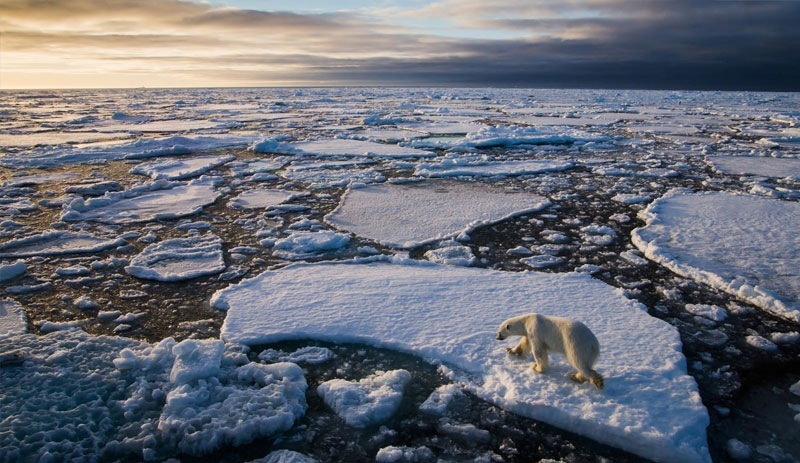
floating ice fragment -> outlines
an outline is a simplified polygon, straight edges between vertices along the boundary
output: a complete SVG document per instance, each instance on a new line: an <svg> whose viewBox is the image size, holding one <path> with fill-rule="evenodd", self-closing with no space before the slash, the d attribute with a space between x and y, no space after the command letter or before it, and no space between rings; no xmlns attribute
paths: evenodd
<svg viewBox="0 0 800 463"><path fill-rule="evenodd" d="M0 257L21 257L44 256L97 252L120 246L126 243L124 239L110 239L102 238L84 232L50 231L39 234L7 241L0 245Z"/></svg>
<svg viewBox="0 0 800 463"><path fill-rule="evenodd" d="M646 221L646 226L633 230L632 241L648 258L661 264L678 273L729 293L776 315L800 322L800 233L800 203L723 192L693 193L682 190L675 190L654 202L640 213L640 218Z"/></svg>
<svg viewBox="0 0 800 463"><path fill-rule="evenodd" d="M245 191L229 201L228 206L234 209L266 209L282 203L307 194L306 192L275 189L254 189Z"/></svg>
<svg viewBox="0 0 800 463"><path fill-rule="evenodd" d="M135 187L124 191L107 193L103 196L86 200L78 197L65 207L61 219L68 222L89 221L116 224L136 223L153 220L172 219L198 213L202 208L213 203L222 194L216 190L216 185L220 182L220 178L203 176L188 183L178 183L160 180Z"/></svg>
<svg viewBox="0 0 800 463"><path fill-rule="evenodd" d="M0 339L4 339L15 335L27 333L27 315L22 306L17 302L11 299L0 300Z"/></svg>
<svg viewBox="0 0 800 463"><path fill-rule="evenodd" d="M232 155L221 155L219 156L205 156L169 159L160 159L143 163L131 169L130 173L148 176L153 179L179 180L198 176L237 158Z"/></svg>
<svg viewBox="0 0 800 463"><path fill-rule="evenodd" d="M433 241L467 233L479 226L497 222L515 216L543 209L550 204L545 197L522 192L510 192L480 184L445 181L426 181L417 183L372 185L359 188L349 188L345 193L338 207L325 217L325 221L335 227L392 247L409 248Z"/></svg>
<svg viewBox="0 0 800 463"><path fill-rule="evenodd" d="M250 345L309 338L335 342L360 342L416 354L435 363L445 365L451 378L482 398L511 411L580 433L656 461L710 462L706 438L708 416L697 391L697 385L687 372L678 332L667 323L649 316L641 305L625 298L622 292L586 275L536 272L505 272L467 267L454 267L387 257L376 257L337 263L295 264L265 273L213 294L211 306L228 312L222 329L222 339ZM600 395L594 388L578 386L566 377L571 371L562 357L553 357L550 374L538 375L530 370L530 361L507 356L504 343L495 341L496 325L504 319L530 310L531 301L536 301L535 311L578 319L589 325L600 341L602 352L597 368L606 378L606 388ZM637 336L630 336L630 326L637 326ZM386 323L400 318L403 323Z"/></svg>
<svg viewBox="0 0 800 463"><path fill-rule="evenodd" d="M164 281L180 281L219 273L226 269L222 251L222 240L213 234L209 234L201 237L175 238L147 246L142 252L131 260L129 265L124 268L127 273L137 278Z"/></svg>
<svg viewBox="0 0 800 463"><path fill-rule="evenodd" d="M364 428L382 423L391 417L396 411L401 403L405 386L411 379L411 374L405 370L395 370L376 374L354 382L338 379L330 380L320 384L317 391L326 404L334 410L348 425L358 428Z"/></svg>
<svg viewBox="0 0 800 463"><path fill-rule="evenodd" d="M323 253L335 251L342 249L349 243L350 239L349 235L330 231L325 231L311 232L302 231L295 232L285 238L275 241L273 245L273 253L276 257L293 260L299 260L317 256Z"/></svg>
<svg viewBox="0 0 800 463"><path fill-rule="evenodd" d="M18 261L12 264L0 264L0 283L17 277L25 273L27 267L24 261Z"/></svg>

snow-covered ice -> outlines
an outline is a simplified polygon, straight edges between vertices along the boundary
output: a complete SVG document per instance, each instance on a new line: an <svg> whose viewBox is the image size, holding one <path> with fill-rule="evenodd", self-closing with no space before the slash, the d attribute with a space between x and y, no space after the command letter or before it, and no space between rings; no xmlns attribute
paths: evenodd
<svg viewBox="0 0 800 463"><path fill-rule="evenodd" d="M339 207L325 217L325 221L335 227L392 247L409 248L425 243L466 233L478 226L496 222L511 217L541 210L549 205L549 201L543 197L529 193L505 191L485 185L442 181L427 181L418 183L382 184L351 188L344 194Z"/></svg>
<svg viewBox="0 0 800 463"><path fill-rule="evenodd" d="M133 258L125 269L127 273L137 278L162 281L180 281L219 273L226 269L222 249L222 240L217 236L210 234L203 236L171 239L149 245L139 254Z"/></svg>
<svg viewBox="0 0 800 463"><path fill-rule="evenodd" d="M278 240L272 245L273 255L282 258L292 260L300 260L318 256L324 253L340 250L350 242L350 235L343 233L339 233L331 231L320 231L316 232L306 231L299 231L293 233L287 237Z"/></svg>
<svg viewBox="0 0 800 463"><path fill-rule="evenodd" d="M393 415L401 403L404 388L412 378L411 374L405 370L394 370L367 377L357 381L349 381L342 379L335 379L324 382L318 386L317 391L326 404L334 410L348 425L358 428L362 428L380 424Z"/></svg>
<svg viewBox="0 0 800 463"><path fill-rule="evenodd" d="M76 198L65 207L61 219L68 222L89 221L116 224L144 222L154 220L176 218L194 214L217 200L221 194L216 187L220 183L220 178L204 176L186 183L158 180L118 192L110 192L101 197L88 199Z"/></svg>
<svg viewBox="0 0 800 463"><path fill-rule="evenodd" d="M153 179L182 180L200 175L236 159L234 155L221 155L219 156L199 156L188 158L178 158L172 159L168 158L145 162L131 169L131 173L148 176Z"/></svg>
<svg viewBox="0 0 800 463"><path fill-rule="evenodd" d="M707 159L716 170L728 174L761 176L766 177L785 178L800 179L800 159L796 158L780 158L745 156L709 156Z"/></svg>
<svg viewBox="0 0 800 463"><path fill-rule="evenodd" d="M339 342L360 342L416 354L448 368L451 376L479 396L512 411L574 431L658 461L710 461L705 435L708 418L693 379L688 375L677 330L647 314L643 307L623 297L620 291L582 274L512 273L405 261L393 262L376 259L342 263L298 264L262 274L214 294L212 305L227 312L221 336L227 341L254 344L309 338ZM505 352L506 344L495 341L496 325L507 317L531 311L580 319L594 331L600 341L602 353L596 368L606 377L606 390L599 392L589 386L579 386L568 380L569 366L562 360L554 359L551 373L542 376L530 370L531 359L510 358Z"/></svg>
<svg viewBox="0 0 800 463"><path fill-rule="evenodd" d="M17 302L11 299L0 300L0 339L8 338L14 335L23 334L27 332L27 317L23 307Z"/></svg>
<svg viewBox="0 0 800 463"><path fill-rule="evenodd" d="M97 252L117 247L127 243L123 238L103 238L88 233L54 230L21 238L10 240L0 244L0 257L19 257L46 256Z"/></svg>
<svg viewBox="0 0 800 463"><path fill-rule="evenodd" d="M433 152L407 147L403 147L396 144L387 144L368 141L348 139L328 139L302 142L286 143L263 143L254 145L254 151L259 152L270 152L275 153L325 157L330 156L360 156L384 158L431 157L435 156Z"/></svg>
<svg viewBox="0 0 800 463"><path fill-rule="evenodd" d="M461 162L457 160L448 159L443 162L437 163L420 163L415 170L415 174L422 177L447 177L470 176L485 177L519 175L527 175L555 171L567 170L573 166L572 162L564 161L534 160L516 161L505 161Z"/></svg>
<svg viewBox="0 0 800 463"><path fill-rule="evenodd" d="M732 294L768 311L791 320L800 321L800 216L800 203L724 192L696 193L685 191L674 191L653 203L641 213L641 218L646 221L646 226L634 230L632 237L634 244L649 258L677 272Z"/></svg>
<svg viewBox="0 0 800 463"><path fill-rule="evenodd" d="M278 189L253 189L244 191L229 201L228 206L235 209L267 209L295 198L308 194L300 191L294 191Z"/></svg>
<svg viewBox="0 0 800 463"><path fill-rule="evenodd" d="M160 462L180 453L196 456L204 455L228 445L239 445L289 429L306 411L306 381L301 369L293 363L261 364L249 362L233 349L225 349L222 342L188 340L178 343L170 338L153 345L125 338L93 336L75 330L58 332L45 336L21 335L7 339L2 348L13 347L26 353L21 365L3 369L0 380L3 396L0 400L0 427L7 431L0 434L0 444L4 459L10 461L77 460L81 461L131 459Z"/></svg>

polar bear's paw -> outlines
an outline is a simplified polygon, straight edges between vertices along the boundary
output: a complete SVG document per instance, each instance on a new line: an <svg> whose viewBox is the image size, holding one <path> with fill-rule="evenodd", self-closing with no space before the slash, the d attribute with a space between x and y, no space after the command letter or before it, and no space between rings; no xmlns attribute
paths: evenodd
<svg viewBox="0 0 800 463"><path fill-rule="evenodd" d="M604 378L599 374L595 373L593 377L589 380L598 390L602 390L604 387Z"/></svg>
<svg viewBox="0 0 800 463"><path fill-rule="evenodd" d="M538 363L534 363L531 368L535 371L539 373L545 373L545 368L543 367Z"/></svg>

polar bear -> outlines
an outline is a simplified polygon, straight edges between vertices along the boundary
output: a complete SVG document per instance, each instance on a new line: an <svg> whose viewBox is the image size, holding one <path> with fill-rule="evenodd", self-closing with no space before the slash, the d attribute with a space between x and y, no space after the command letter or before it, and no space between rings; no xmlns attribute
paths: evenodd
<svg viewBox="0 0 800 463"><path fill-rule="evenodd" d="M589 381L598 389L604 389L604 378L592 368L600 352L600 348L598 340L589 328L581 322L561 317L548 316L535 313L531 313L507 319L499 327L497 333L497 340L503 340L510 336L522 336L521 341L513 348L507 348L508 354L521 355L532 353L535 362L531 368L540 373L545 373L549 367L548 350L564 354L569 364L573 366L577 371L570 375L571 379L579 383Z"/></svg>

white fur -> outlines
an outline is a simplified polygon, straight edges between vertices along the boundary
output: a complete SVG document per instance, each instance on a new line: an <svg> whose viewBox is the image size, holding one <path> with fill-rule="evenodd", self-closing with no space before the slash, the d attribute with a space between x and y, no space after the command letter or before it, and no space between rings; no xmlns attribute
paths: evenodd
<svg viewBox="0 0 800 463"><path fill-rule="evenodd" d="M565 318L531 313L511 318L503 322L497 330L497 339L502 340L510 336L522 336L521 341L513 348L509 348L508 352L515 355L524 355L532 352L535 362L531 368L540 373L545 373L549 366L548 351L564 354L569 364L573 366L577 371L569 377L581 384L588 380L599 389L603 389L604 383L603 377L596 372L592 368L600 353L600 348L598 340L589 328L581 322Z"/></svg>

